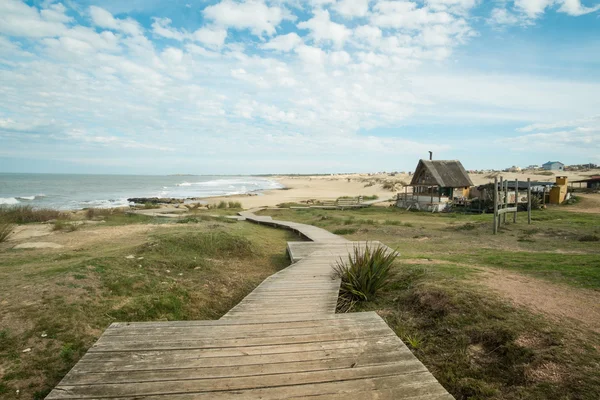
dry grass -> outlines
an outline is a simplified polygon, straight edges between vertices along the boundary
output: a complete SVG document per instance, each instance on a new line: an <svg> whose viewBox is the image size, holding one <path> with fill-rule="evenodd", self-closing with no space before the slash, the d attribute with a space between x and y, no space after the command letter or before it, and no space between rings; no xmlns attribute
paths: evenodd
<svg viewBox="0 0 600 400"><path fill-rule="evenodd" d="M17 224L21 224L39 222L44 222L60 218L66 218L66 214L57 210L51 209L36 209L28 205L23 205L21 206L0 206L0 221L2 221Z"/></svg>
<svg viewBox="0 0 600 400"><path fill-rule="evenodd" d="M7 240L8 238L12 233L15 226L14 224L8 223L0 222L0 243L1 243Z"/></svg>
<svg viewBox="0 0 600 400"><path fill-rule="evenodd" d="M285 252L286 241L292 239L287 232L249 224L228 224L212 219L188 225L161 221L160 225L142 224L141 218L125 216L109 216L106 223L85 227L85 234L74 233L69 235L69 247L58 250L46 249L19 251L0 246L0 399L42 399L96 340L109 324L116 321L188 320L218 319L265 278L289 264ZM18 388L21 396L15 396Z"/></svg>

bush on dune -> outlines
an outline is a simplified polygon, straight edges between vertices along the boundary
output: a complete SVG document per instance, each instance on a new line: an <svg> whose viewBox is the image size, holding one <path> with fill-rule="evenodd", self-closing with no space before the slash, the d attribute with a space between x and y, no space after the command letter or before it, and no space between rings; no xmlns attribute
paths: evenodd
<svg viewBox="0 0 600 400"><path fill-rule="evenodd" d="M9 223L0 222L0 243L1 243L7 240L10 235L12 234L12 230L14 229L14 225Z"/></svg>
<svg viewBox="0 0 600 400"><path fill-rule="evenodd" d="M45 222L54 219L65 218L66 214L57 210L44 208L37 209L29 205L18 205L16 206L4 206L0 207L0 220L9 223L22 224L26 223Z"/></svg>

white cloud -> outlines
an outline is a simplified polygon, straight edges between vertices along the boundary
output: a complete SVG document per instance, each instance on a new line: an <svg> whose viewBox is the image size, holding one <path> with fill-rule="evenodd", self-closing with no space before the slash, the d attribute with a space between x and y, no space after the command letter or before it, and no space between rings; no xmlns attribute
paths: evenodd
<svg viewBox="0 0 600 400"><path fill-rule="evenodd" d="M525 135L517 136L500 140L501 143L508 144L520 150L527 151L533 147L547 151L553 151L559 148L563 155L573 155L579 158L583 161L587 161L591 159L600 160L599 151L600 153L600 116L568 121L558 121L547 123L540 123L534 124L518 129L519 132L529 132Z"/></svg>
<svg viewBox="0 0 600 400"><path fill-rule="evenodd" d="M488 22L493 25L514 25L521 24L526 22L526 20L511 12L506 9L502 8L494 8L491 13Z"/></svg>
<svg viewBox="0 0 600 400"><path fill-rule="evenodd" d="M242 30L249 29L255 36L260 36L264 33L268 35L273 35L281 22L286 17L286 13L278 6L270 7L260 0L248 0L239 2L231 0L224 0L214 5L206 7L203 12L206 18L221 26L234 28Z"/></svg>
<svg viewBox="0 0 600 400"><path fill-rule="evenodd" d="M415 2L379 1L374 7L374 12L371 18L372 23L380 27L401 29L416 30L426 25L435 24L449 24L454 22L454 17L446 11L436 11L427 7L418 7Z"/></svg>
<svg viewBox="0 0 600 400"><path fill-rule="evenodd" d="M124 19L120 19L114 18L112 14L103 8L95 6L90 6L89 12L93 22L97 26L103 28L119 31L129 35L136 36L141 35L143 30L137 21L130 18Z"/></svg>
<svg viewBox="0 0 600 400"><path fill-rule="evenodd" d="M326 62L327 56L326 52L320 48L306 45L302 45L295 48L295 51L303 62L308 65L318 66L322 66Z"/></svg>
<svg viewBox="0 0 600 400"><path fill-rule="evenodd" d="M600 4L596 5L592 7L586 7L582 5L580 0L562 0L562 4L558 11L563 12L573 16L579 16L590 13L600 10Z"/></svg>
<svg viewBox="0 0 600 400"><path fill-rule="evenodd" d="M184 31L181 31L171 27L171 19L167 18L159 18L155 17L152 26L153 33L159 36L179 41L182 41L188 37L188 33Z"/></svg>
<svg viewBox="0 0 600 400"><path fill-rule="evenodd" d="M380 43L382 36L382 31L377 27L372 26L368 25L362 25L355 28L354 32L354 36L360 40L360 41L364 41L368 44L372 46L376 46Z"/></svg>
<svg viewBox="0 0 600 400"><path fill-rule="evenodd" d="M367 15L369 11L369 4L372 0L341 0L337 2L333 8L336 12L343 16L348 18L357 17L363 17Z"/></svg>
<svg viewBox="0 0 600 400"><path fill-rule="evenodd" d="M293 32L288 34L276 36L267 43L260 46L264 49L275 50L281 51L288 52L292 50L301 44L303 44L303 40L300 36Z"/></svg>
<svg viewBox="0 0 600 400"><path fill-rule="evenodd" d="M329 12L326 10L314 9L314 17L307 21L302 22L297 25L299 29L306 29L310 31L309 36L316 42L332 42L335 46L339 47L343 46L344 42L351 36L352 31L345 26L331 21Z"/></svg>
<svg viewBox="0 0 600 400"><path fill-rule="evenodd" d="M40 11L35 7L30 7L24 3L18 0L2 0L0 3L0 32L10 36L35 37L54 37L59 35L64 32L67 28L64 23L71 19L64 14L65 9L58 6L56 6Z"/></svg>
<svg viewBox="0 0 600 400"><path fill-rule="evenodd" d="M532 17L536 17L541 14L545 12L545 9L553 4L556 0L515 0L514 3L516 8L521 9L527 16Z"/></svg>
<svg viewBox="0 0 600 400"><path fill-rule="evenodd" d="M514 0L515 8L521 11L530 18L536 18L540 16L545 12L547 8L557 5L559 5L558 11L573 16L579 16L600 10L600 5L596 5L592 7L587 7L582 5L580 0Z"/></svg>
<svg viewBox="0 0 600 400"><path fill-rule="evenodd" d="M224 43L227 37L227 30L223 28L213 27L202 27L195 31L193 35L194 39L208 46L213 47L221 47Z"/></svg>

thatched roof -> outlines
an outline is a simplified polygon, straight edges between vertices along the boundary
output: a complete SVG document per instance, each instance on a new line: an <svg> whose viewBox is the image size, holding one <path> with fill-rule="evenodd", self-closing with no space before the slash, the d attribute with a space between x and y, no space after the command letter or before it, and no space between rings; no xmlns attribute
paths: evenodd
<svg viewBox="0 0 600 400"><path fill-rule="evenodd" d="M410 186L436 186L453 188L474 186L462 164L457 160L425 160L421 159L413 176Z"/></svg>

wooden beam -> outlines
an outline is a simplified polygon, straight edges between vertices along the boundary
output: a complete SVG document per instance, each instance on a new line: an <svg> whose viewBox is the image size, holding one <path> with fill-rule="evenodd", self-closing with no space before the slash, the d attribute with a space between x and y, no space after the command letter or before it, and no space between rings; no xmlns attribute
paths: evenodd
<svg viewBox="0 0 600 400"><path fill-rule="evenodd" d="M519 183L518 179L515 179L515 209L516 209L513 216L513 223L515 223L517 222L517 218L518 206L519 199L518 195L519 191L518 185Z"/></svg>
<svg viewBox="0 0 600 400"><path fill-rule="evenodd" d="M513 213L517 211L517 207L509 207L501 209L497 212L501 215L505 215L505 214L513 212Z"/></svg>
<svg viewBox="0 0 600 400"><path fill-rule="evenodd" d="M497 222L498 218L498 178L494 176L494 188L493 201L494 205L493 206L494 208L493 213L494 211L493 220L493 234L496 234L498 230L498 226Z"/></svg>
<svg viewBox="0 0 600 400"><path fill-rule="evenodd" d="M528 221L528 224L531 224L531 180L532 179L528 178L527 201Z"/></svg>

